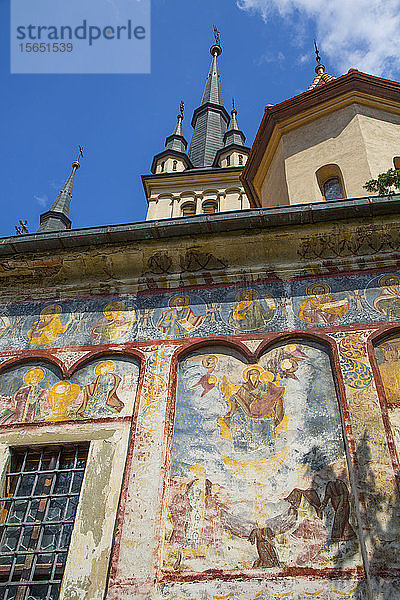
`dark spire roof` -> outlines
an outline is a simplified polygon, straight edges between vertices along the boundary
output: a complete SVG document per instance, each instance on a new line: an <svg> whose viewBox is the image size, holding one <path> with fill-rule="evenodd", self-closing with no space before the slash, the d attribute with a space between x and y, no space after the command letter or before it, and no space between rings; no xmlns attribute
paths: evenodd
<svg viewBox="0 0 400 600"><path fill-rule="evenodd" d="M309 86L307 91L311 90L324 84L336 79L334 76L330 75L325 72L325 66L321 63L321 59L317 45L314 39L314 44L316 57L317 65L315 69L316 74L317 74L310 86Z"/></svg>
<svg viewBox="0 0 400 600"><path fill-rule="evenodd" d="M234 105L234 100L232 103L233 107L231 113L231 119L230 124L228 129L224 135L224 143L225 147L229 146L233 144L238 145L244 145L246 139L244 133L240 129L237 120L237 112Z"/></svg>
<svg viewBox="0 0 400 600"><path fill-rule="evenodd" d="M180 108L180 112L177 118L177 123L174 129L172 134L166 138L165 144L165 148L173 150L184 153L186 152L187 142L185 138L184 139L182 124L183 119L184 105L183 101L181 101Z"/></svg>
<svg viewBox="0 0 400 600"><path fill-rule="evenodd" d="M39 233L55 231L59 231L71 228L71 221L69 218L69 212L72 195L75 173L80 168L79 157L83 155L81 146L78 157L72 164L72 171L63 187L49 210L40 215L40 225L37 231Z"/></svg>
<svg viewBox="0 0 400 600"><path fill-rule="evenodd" d="M189 155L194 167L205 167L212 166L217 152L224 144L224 137L229 121L229 115L224 107L223 103L220 79L218 67L218 56L222 54L222 49L220 45L219 34L214 28L216 43L211 47L210 51L213 58L207 80L201 104L194 112L192 120L192 124L194 131L189 151Z"/></svg>

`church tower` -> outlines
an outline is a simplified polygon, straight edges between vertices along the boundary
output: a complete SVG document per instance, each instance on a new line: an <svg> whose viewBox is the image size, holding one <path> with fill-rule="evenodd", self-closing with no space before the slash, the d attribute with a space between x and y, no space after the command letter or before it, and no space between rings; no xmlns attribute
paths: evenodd
<svg viewBox="0 0 400 600"><path fill-rule="evenodd" d="M195 109L191 122L193 133L189 149L183 131L183 103L181 102L177 123L171 135L166 138L165 149L154 157L151 168L151 174L142 177L148 205L147 220L162 219L245 209L250 205L239 178L250 151L245 144L245 135L239 128L236 109L233 105L230 117L223 103L221 82L219 72L218 59L222 52L220 43L219 32L215 29L215 42L210 49L212 60L200 106Z"/></svg>

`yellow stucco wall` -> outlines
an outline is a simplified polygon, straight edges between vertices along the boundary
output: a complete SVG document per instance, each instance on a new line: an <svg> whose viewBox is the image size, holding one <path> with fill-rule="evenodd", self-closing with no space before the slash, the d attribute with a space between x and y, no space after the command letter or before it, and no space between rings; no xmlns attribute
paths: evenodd
<svg viewBox="0 0 400 600"><path fill-rule="evenodd" d="M263 206L274 206L288 204L297 204L322 201L323 197L316 176L317 169L329 164L337 164L342 172L347 198L366 196L365 182L393 166L393 157L400 154L399 144L400 116L387 111L354 102L308 121L304 120L296 126L281 126L282 136L274 152L261 184L261 197Z"/></svg>

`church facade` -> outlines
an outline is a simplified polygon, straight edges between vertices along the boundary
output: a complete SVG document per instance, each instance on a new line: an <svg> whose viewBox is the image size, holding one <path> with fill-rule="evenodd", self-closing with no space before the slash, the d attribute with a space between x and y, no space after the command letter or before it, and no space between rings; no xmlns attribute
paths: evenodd
<svg viewBox="0 0 400 600"><path fill-rule="evenodd" d="M266 109L252 149L246 146L234 106L230 116L223 104L218 62L222 50L217 36L203 98L192 119L194 131L189 149L183 130L183 112L143 181L149 208L146 222L86 229L71 229L69 209L79 158L52 208L42 215L38 233L0 239L0 428L1 514L0 595L5 600L157 599L162 600L397 599L400 563L399 490L400 424L400 196L365 197L363 184L399 161L400 85L353 70L337 79L327 74L317 55L316 77L305 93Z"/></svg>

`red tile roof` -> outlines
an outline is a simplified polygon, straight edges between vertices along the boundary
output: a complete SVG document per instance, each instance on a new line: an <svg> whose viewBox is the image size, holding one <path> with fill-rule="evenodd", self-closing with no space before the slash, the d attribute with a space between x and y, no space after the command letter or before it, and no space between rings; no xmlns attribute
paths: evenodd
<svg viewBox="0 0 400 600"><path fill-rule="evenodd" d="M308 87L307 91L312 90L317 87L319 87L337 78L333 76L326 73L321 73L323 74L318 74L314 79L310 86Z"/></svg>

